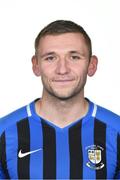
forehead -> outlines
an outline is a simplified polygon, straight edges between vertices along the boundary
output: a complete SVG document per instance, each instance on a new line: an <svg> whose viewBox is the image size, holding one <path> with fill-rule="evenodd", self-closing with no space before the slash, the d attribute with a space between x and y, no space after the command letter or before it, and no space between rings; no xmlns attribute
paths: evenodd
<svg viewBox="0 0 120 180"><path fill-rule="evenodd" d="M55 35L47 35L41 38L39 43L38 50L40 52L44 53L44 51L63 51L68 50L68 51L72 50L85 51L87 54L88 52L88 47L85 40L83 35L80 33L63 33L65 34Z"/></svg>

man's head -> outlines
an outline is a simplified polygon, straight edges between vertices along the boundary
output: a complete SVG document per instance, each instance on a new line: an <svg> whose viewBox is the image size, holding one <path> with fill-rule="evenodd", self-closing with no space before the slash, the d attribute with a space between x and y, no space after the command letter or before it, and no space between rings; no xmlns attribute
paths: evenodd
<svg viewBox="0 0 120 180"><path fill-rule="evenodd" d="M91 44L91 40L82 27L72 22L68 21L55 21L46 27L40 32L35 41L35 48L36 52L32 59L34 73L38 76L41 76L43 84L43 90L44 94L53 96L62 100L68 99L75 96L79 94L84 94L84 86L86 82L87 75L91 76L95 73L97 66L97 60L96 56L92 56Z"/></svg>
<svg viewBox="0 0 120 180"><path fill-rule="evenodd" d="M39 43L42 37L44 37L48 35L58 35L66 33L78 33L82 34L85 40L86 44L88 48L90 57L91 57L92 53L92 49L91 40L87 33L86 32L83 28L83 27L71 21L60 20L56 20L58 21L55 21L49 24L44 28L42 29L38 35L35 40L35 49L36 53L39 45Z"/></svg>

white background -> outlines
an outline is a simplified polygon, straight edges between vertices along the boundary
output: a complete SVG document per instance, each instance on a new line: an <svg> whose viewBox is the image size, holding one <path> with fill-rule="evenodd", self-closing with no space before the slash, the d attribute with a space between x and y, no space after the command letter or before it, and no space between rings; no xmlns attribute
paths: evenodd
<svg viewBox="0 0 120 180"><path fill-rule="evenodd" d="M93 47L93 53L97 55L99 60L98 70L95 76L91 78L89 78L85 89L85 95L90 99L96 103L105 107L113 111L118 114L120 114L120 107L119 103L120 99L120 61L120 5L119 0L0 0L0 117L22 106L27 104L36 98L41 96L42 86L39 78L35 77L32 71L31 64L31 58L34 53L34 40L40 30L46 25L52 21L59 19L73 20L83 26L92 39Z"/></svg>

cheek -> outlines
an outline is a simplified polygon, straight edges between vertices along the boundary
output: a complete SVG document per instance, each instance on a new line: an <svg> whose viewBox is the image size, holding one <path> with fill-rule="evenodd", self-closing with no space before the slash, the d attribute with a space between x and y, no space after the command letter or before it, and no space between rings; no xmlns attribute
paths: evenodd
<svg viewBox="0 0 120 180"><path fill-rule="evenodd" d="M52 75L53 73L54 75L55 70L55 66L54 66L51 64L41 64L41 75L51 77Z"/></svg>
<svg viewBox="0 0 120 180"><path fill-rule="evenodd" d="M88 70L88 66L87 66L83 64L79 64L76 66L71 68L71 71L79 77L86 75L87 75Z"/></svg>
<svg viewBox="0 0 120 180"><path fill-rule="evenodd" d="M52 72L50 68L45 67L41 69L41 75L42 79L50 79L51 78L53 73Z"/></svg>

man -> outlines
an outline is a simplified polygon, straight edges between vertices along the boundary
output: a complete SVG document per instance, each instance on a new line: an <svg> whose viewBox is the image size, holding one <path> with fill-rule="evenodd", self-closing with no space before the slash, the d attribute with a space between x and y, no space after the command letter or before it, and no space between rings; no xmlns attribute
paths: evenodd
<svg viewBox="0 0 120 180"><path fill-rule="evenodd" d="M82 27L70 21L59 20L51 23L42 30L38 35L35 41L35 54L32 58L33 71L36 76L41 76L43 87L43 93L41 98L34 101L28 105L2 118L0 126L0 178L21 179L110 179L119 178L120 162L120 117L117 115L101 107L96 105L84 97L84 87L86 82L87 76L92 76L95 74L97 67L97 57L92 55L91 41L89 37Z"/></svg>

